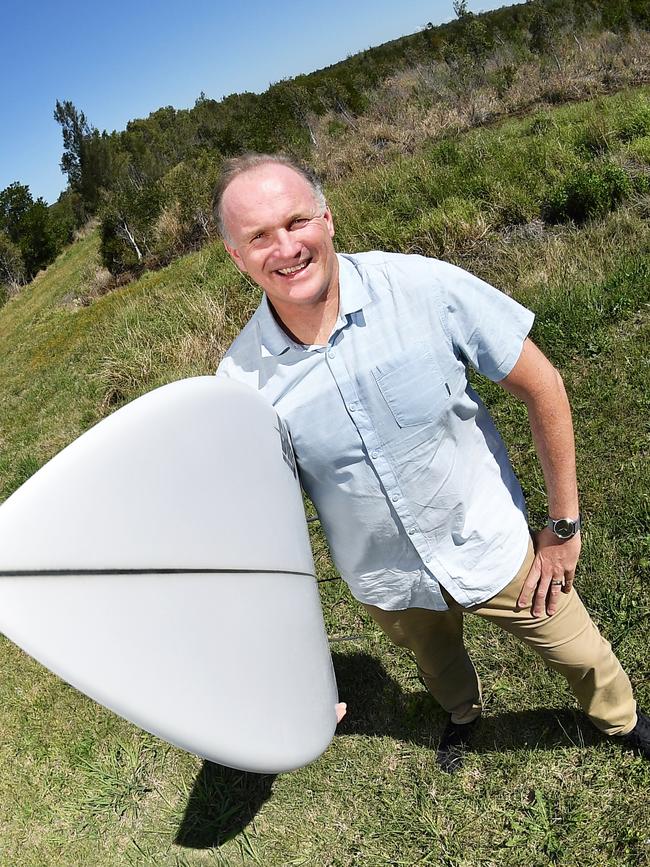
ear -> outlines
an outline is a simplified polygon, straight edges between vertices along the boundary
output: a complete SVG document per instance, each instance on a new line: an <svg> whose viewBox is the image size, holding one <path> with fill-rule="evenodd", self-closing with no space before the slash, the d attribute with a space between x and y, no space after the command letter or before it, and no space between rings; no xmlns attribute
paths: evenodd
<svg viewBox="0 0 650 867"><path fill-rule="evenodd" d="M248 273L244 265L243 261L236 248L231 246L224 240L224 247L238 269L244 273Z"/></svg>
<svg viewBox="0 0 650 867"><path fill-rule="evenodd" d="M330 210L327 205L324 213L323 218L326 223L330 237L333 238L335 233L333 218Z"/></svg>

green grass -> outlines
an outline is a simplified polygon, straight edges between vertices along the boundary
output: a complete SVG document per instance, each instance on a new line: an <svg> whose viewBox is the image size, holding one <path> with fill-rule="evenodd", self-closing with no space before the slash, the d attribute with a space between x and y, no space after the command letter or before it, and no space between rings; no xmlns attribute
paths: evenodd
<svg viewBox="0 0 650 867"><path fill-rule="evenodd" d="M341 580L319 585L341 693L350 710L328 751L308 768L275 777L233 771L203 762L137 729L68 687L5 639L0 640L0 866L41 867L45 865L228 865L367 867L402 865L541 865L650 865L649 765L601 737L578 712L566 686L525 648L483 621L467 619L467 642L483 681L487 714L462 772L450 778L437 771L432 753L446 719L422 688L407 654L392 646L355 604ZM593 159L618 160L632 179L648 156L644 90L483 130L351 181L333 193L341 250L377 245L435 253L444 240L451 258L530 305L537 313L533 336L563 373L574 411L582 507L585 519L584 546L577 579L583 598L626 666L641 705L650 708L646 642L650 626L649 436L650 234L647 198L641 189L586 223L541 224L539 216L545 190ZM56 451L112 409L165 381L213 371L219 356L259 299L215 245L84 306L77 306L97 265L97 238L93 236L73 246L44 274L0 310L0 496L7 496ZM509 445L535 520L545 513L542 477L529 437L525 409L496 385L477 383ZM310 528L319 578L336 578L318 525Z"/></svg>
<svg viewBox="0 0 650 867"><path fill-rule="evenodd" d="M547 111L523 120L510 120L493 129L479 129L427 146L420 154L362 173L332 192L331 200L339 220L339 238L343 249L385 249L416 252L453 259L468 252L491 231L524 224L542 217L551 222L580 222L605 215L627 197L647 191L650 168L647 145L650 102L646 87L581 104Z"/></svg>

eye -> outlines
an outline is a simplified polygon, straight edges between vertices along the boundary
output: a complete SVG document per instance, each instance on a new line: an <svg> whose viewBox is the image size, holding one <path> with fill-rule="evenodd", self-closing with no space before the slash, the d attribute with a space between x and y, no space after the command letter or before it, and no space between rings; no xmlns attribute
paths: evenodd
<svg viewBox="0 0 650 867"><path fill-rule="evenodd" d="M309 218L295 218L291 223L291 228L300 228L309 222Z"/></svg>

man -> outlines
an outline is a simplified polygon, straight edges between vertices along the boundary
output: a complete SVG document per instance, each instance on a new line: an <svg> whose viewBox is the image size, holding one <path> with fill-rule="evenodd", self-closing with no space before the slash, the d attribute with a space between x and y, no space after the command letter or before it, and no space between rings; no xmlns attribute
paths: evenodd
<svg viewBox="0 0 650 867"><path fill-rule="evenodd" d="M560 375L527 336L534 314L484 282L449 264L422 257L383 253L335 254L333 219L314 174L285 157L251 154L226 162L215 195L215 210L227 250L237 267L265 290L262 302L221 363L217 374L235 378L260 390L276 408L290 431L303 486L317 510L335 562L351 591L394 642L413 651L423 683L451 716L436 756L443 770L455 771L481 709L481 685L462 642L463 613L473 611L520 637L566 677L583 709L598 728L650 756L650 719L637 711L628 678L572 588L580 546L580 525L571 414ZM466 380L468 363L526 403L532 432L547 486L549 522L531 544L522 492L489 414Z"/></svg>

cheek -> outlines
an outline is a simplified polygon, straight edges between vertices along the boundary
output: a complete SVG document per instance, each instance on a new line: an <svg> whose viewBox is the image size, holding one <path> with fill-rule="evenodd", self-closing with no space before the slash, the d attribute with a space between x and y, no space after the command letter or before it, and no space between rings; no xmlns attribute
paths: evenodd
<svg viewBox="0 0 650 867"><path fill-rule="evenodd" d="M247 270L251 272L258 272L262 270L264 263L264 258L258 255L251 255L247 257Z"/></svg>

